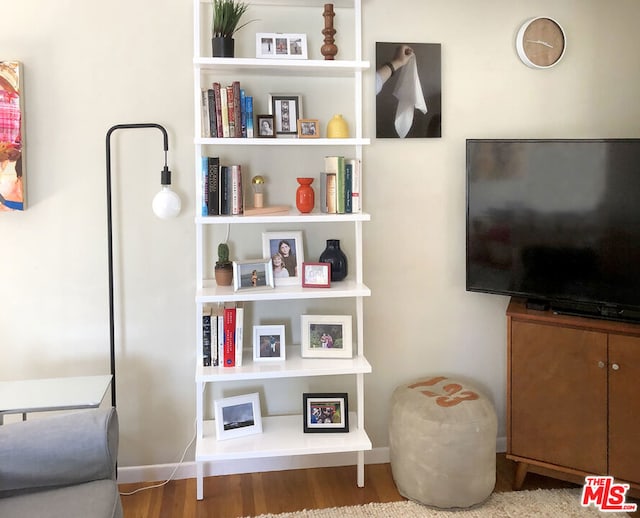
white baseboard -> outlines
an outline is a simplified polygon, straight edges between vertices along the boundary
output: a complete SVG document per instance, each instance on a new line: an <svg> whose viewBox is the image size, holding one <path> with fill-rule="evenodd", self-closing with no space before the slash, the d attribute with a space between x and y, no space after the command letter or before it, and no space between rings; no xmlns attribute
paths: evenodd
<svg viewBox="0 0 640 518"><path fill-rule="evenodd" d="M243 459L232 461L209 462L204 465L204 476L212 476L247 473L340 466L357 464L356 453L336 453L334 454L312 455L247 459ZM122 484L127 483L137 483L149 481L163 481L169 479L184 479L196 477L196 463L192 461L179 464L170 464L124 467L118 467L118 482ZM365 452L365 464L390 463L390 454L389 447L381 447ZM496 443L497 452L506 452L506 437L498 437Z"/></svg>

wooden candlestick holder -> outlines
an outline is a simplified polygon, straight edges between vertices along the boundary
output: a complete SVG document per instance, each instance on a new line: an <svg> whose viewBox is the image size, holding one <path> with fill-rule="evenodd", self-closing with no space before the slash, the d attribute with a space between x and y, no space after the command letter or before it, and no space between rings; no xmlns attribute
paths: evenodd
<svg viewBox="0 0 640 518"><path fill-rule="evenodd" d="M334 38L336 31L333 26L335 14L333 4L324 4L324 9L323 14L325 26L321 33L324 35L324 43L321 48L321 53L324 57L325 60L333 60L338 51L338 47L334 44L335 40Z"/></svg>

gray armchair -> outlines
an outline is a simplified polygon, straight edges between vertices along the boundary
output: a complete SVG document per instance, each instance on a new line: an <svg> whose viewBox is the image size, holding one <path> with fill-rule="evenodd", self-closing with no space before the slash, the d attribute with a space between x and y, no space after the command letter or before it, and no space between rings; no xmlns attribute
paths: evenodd
<svg viewBox="0 0 640 518"><path fill-rule="evenodd" d="M122 518L123 514L116 478L116 465L118 446L118 422L116 409L111 408L90 410L44 418L0 425L0 517L5 518Z"/></svg>

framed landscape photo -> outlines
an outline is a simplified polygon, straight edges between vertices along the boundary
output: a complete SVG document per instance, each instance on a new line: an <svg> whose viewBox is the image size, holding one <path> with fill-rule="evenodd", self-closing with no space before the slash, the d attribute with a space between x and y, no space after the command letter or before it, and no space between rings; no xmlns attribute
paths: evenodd
<svg viewBox="0 0 640 518"><path fill-rule="evenodd" d="M329 263L319 262L305 262L303 265L302 286L307 287L326 288L330 287L330 278L331 266Z"/></svg>
<svg viewBox="0 0 640 518"><path fill-rule="evenodd" d="M303 397L304 433L345 433L349 432L348 404L348 393L304 393Z"/></svg>
<svg viewBox="0 0 640 518"><path fill-rule="evenodd" d="M234 291L255 289L264 288L274 288L274 283L273 270L270 257L265 259L258 259L233 262L233 275Z"/></svg>
<svg viewBox="0 0 640 518"><path fill-rule="evenodd" d="M270 112L274 117L274 128L277 136L297 136L297 120L302 117L301 96L293 94L269 94L269 104Z"/></svg>
<svg viewBox="0 0 640 518"><path fill-rule="evenodd" d="M319 119L298 119L297 124L298 138L320 138Z"/></svg>
<svg viewBox="0 0 640 518"><path fill-rule="evenodd" d="M274 280L276 286L291 285L296 285L300 286L302 283L302 265L304 261L303 240L301 231L284 231L282 232L264 232L262 235L263 255L270 259L272 267L272 273Z"/></svg>
<svg viewBox="0 0 640 518"><path fill-rule="evenodd" d="M237 396L215 400L214 405L215 414L216 436L217 440L222 440L262 433L262 425L261 412L258 393Z"/></svg>
<svg viewBox="0 0 640 518"><path fill-rule="evenodd" d="M276 134L275 131L275 127L274 116L270 114L262 114L256 116L257 137L262 138L275 138Z"/></svg>
<svg viewBox="0 0 640 518"><path fill-rule="evenodd" d="M352 315L301 315L302 338L301 353L302 358L352 358Z"/></svg>
<svg viewBox="0 0 640 518"><path fill-rule="evenodd" d="M307 34L264 33L256 33L256 57L270 59L307 59Z"/></svg>
<svg viewBox="0 0 640 518"><path fill-rule="evenodd" d="M253 341L254 361L259 362L264 362L283 361L286 359L285 348L285 325L259 325L253 327Z"/></svg>

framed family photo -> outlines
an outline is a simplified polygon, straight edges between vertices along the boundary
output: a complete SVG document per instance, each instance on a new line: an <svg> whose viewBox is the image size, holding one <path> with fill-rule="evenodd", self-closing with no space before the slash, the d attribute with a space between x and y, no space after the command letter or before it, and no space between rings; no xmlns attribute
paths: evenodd
<svg viewBox="0 0 640 518"><path fill-rule="evenodd" d="M270 114L262 114L256 116L257 137L262 138L275 138L276 134L275 131L275 127L274 116Z"/></svg>
<svg viewBox="0 0 640 518"><path fill-rule="evenodd" d="M307 59L307 34L264 33L256 33L256 57L268 59Z"/></svg>
<svg viewBox="0 0 640 518"><path fill-rule="evenodd" d="M259 325L253 327L253 341L254 361L259 362L264 362L283 361L286 359L285 348L285 325Z"/></svg>
<svg viewBox="0 0 640 518"><path fill-rule="evenodd" d="M303 393L304 433L347 433L349 429L348 406L348 393Z"/></svg>
<svg viewBox="0 0 640 518"><path fill-rule="evenodd" d="M297 120L302 117L301 95L292 94L269 94L269 106L270 112L274 117L274 127L276 135L285 136L297 136Z"/></svg>
<svg viewBox="0 0 640 518"><path fill-rule="evenodd" d="M237 396L215 400L214 404L216 433L217 440L222 440L256 434L262 433L262 425L261 412L258 393Z"/></svg>
<svg viewBox="0 0 640 518"><path fill-rule="evenodd" d="M301 353L302 358L352 358L352 317L348 315L301 315L302 338Z"/></svg>
<svg viewBox="0 0 640 518"><path fill-rule="evenodd" d="M276 286L293 285L302 285L302 264L304 261L303 240L301 231L289 231L287 232L264 232L262 235L263 255L270 259L272 267L272 274Z"/></svg>
<svg viewBox="0 0 640 518"><path fill-rule="evenodd" d="M330 263L318 262L304 262L303 267L302 286L307 287L326 288L330 287L331 267Z"/></svg>
<svg viewBox="0 0 640 518"><path fill-rule="evenodd" d="M234 291L255 289L260 288L274 288L274 283L273 270L270 257L265 259L258 259L233 262L233 275Z"/></svg>
<svg viewBox="0 0 640 518"><path fill-rule="evenodd" d="M298 119L297 124L298 138L320 138L319 119Z"/></svg>

